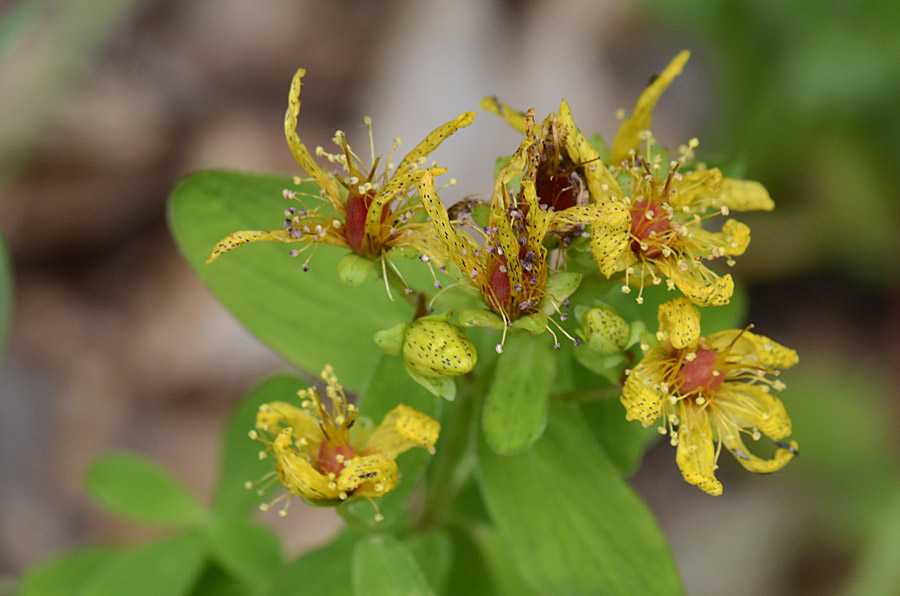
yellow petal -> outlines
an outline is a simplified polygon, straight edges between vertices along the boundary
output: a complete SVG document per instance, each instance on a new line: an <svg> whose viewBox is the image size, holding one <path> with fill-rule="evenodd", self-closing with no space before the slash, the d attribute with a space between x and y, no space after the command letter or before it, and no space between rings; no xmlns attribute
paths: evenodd
<svg viewBox="0 0 900 596"><path fill-rule="evenodd" d="M665 276L672 280L678 289L695 304L699 306L721 306L729 303L734 290L734 283L730 274L719 276L700 263L683 259L684 269L673 259L658 259L653 262Z"/></svg>
<svg viewBox="0 0 900 596"><path fill-rule="evenodd" d="M256 231L239 231L231 234L218 242L207 259L206 264L210 264L221 255L238 247L245 244L258 242L273 241L288 243L303 242L310 242L311 238L308 234L297 238L292 238L287 230L279 229L280 230Z"/></svg>
<svg viewBox="0 0 900 596"><path fill-rule="evenodd" d="M397 465L395 461L381 453L354 457L346 463L337 479L337 488L342 493L362 497L379 497L393 490L398 483L399 473Z"/></svg>
<svg viewBox="0 0 900 596"><path fill-rule="evenodd" d="M658 314L659 330L666 334L672 346L679 349L686 348L697 343L700 336L700 312L688 299L681 297L659 305Z"/></svg>
<svg viewBox="0 0 900 596"><path fill-rule="evenodd" d="M627 377L623 387L621 402L626 410L626 419L631 420L637 420L646 425L653 424L659 417L664 399L668 398L668 392L663 385L664 378L660 358L657 354L651 353L646 356L631 372Z"/></svg>
<svg viewBox="0 0 900 596"><path fill-rule="evenodd" d="M285 117L284 125L287 142L295 158L301 166L313 179L316 184L325 191L332 200L339 200L340 195L337 184L333 178L327 174L319 167L306 147L300 139L296 131L298 117L301 104L299 98L301 90L301 82L306 73L305 69L301 68L296 71L291 83L288 106Z"/></svg>
<svg viewBox="0 0 900 596"><path fill-rule="evenodd" d="M698 252L711 255L717 253L721 256L739 256L745 252L750 242L750 228L746 224L730 218L724 224L721 232L717 233L710 232L701 228L696 229L691 232L692 243Z"/></svg>
<svg viewBox="0 0 900 596"><path fill-rule="evenodd" d="M749 211L756 210L769 211L774 209L774 203L766 189L759 183L754 181L730 179L724 179L718 192L717 201L718 205L723 205L734 211Z"/></svg>
<svg viewBox="0 0 900 596"><path fill-rule="evenodd" d="M415 166L420 158L428 156L447 138L459 129L467 126L471 124L475 117L475 112L464 112L452 120L440 126L427 135L420 143L403 158L397 167L395 176L403 174Z"/></svg>
<svg viewBox="0 0 900 596"><path fill-rule="evenodd" d="M524 134L526 131L526 125L525 114L517 111L504 102L495 97L484 97L479 103L479 107L490 113L494 114L500 117L520 133Z"/></svg>
<svg viewBox="0 0 900 596"><path fill-rule="evenodd" d="M727 438L722 437L722 441L725 446L735 457L740 464L746 469L753 472L763 474L772 473L781 469L798 453L798 443L792 440L787 448L779 446L771 459L763 459L752 454L746 447L738 433L735 433Z"/></svg>
<svg viewBox="0 0 900 596"><path fill-rule="evenodd" d="M671 83L681 72L690 55L689 51L683 50L668 65L642 92L637 101L631 116L623 122L613 143L610 156L611 163L616 164L627 158L630 150L638 148L641 142L640 133L650 128L652 121L652 111L660 96Z"/></svg>
<svg viewBox="0 0 900 596"><path fill-rule="evenodd" d="M426 170L419 183L419 193L422 203L432 220L438 234L439 239L445 246L450 256L463 273L472 279L485 276L486 272L481 271L478 261L475 257L474 248L471 243L461 238L451 226L447 212L442 202L435 192L432 173Z"/></svg>
<svg viewBox="0 0 900 596"><path fill-rule="evenodd" d="M333 500L339 498L339 490L328 478L316 469L304 455L295 448L291 429L287 428L280 433L273 443L273 453L275 468L280 481L290 491L311 500Z"/></svg>
<svg viewBox="0 0 900 596"><path fill-rule="evenodd" d="M575 225L582 225L587 226L603 217L603 211L599 205L595 204L590 205L576 206L569 207L560 211L547 212L550 218L548 231L554 231L569 228Z"/></svg>
<svg viewBox="0 0 900 596"><path fill-rule="evenodd" d="M764 390L761 386L746 383L726 382L715 392L712 407L731 423L740 428L747 429L757 428L764 434L774 440L782 440L792 433L791 421L781 400Z"/></svg>
<svg viewBox="0 0 900 596"><path fill-rule="evenodd" d="M433 453L435 444L440 432L440 423L429 416L403 404L399 404L385 416L384 420L372 433L368 438L363 449L365 453L381 452L389 457L393 458L413 447L422 447Z"/></svg>
<svg viewBox="0 0 900 596"><path fill-rule="evenodd" d="M682 410L682 419L678 431L676 462L683 475L685 481L714 496L722 495L722 484L715 478L716 462L716 456L711 427L706 410L692 405L686 405Z"/></svg>
<svg viewBox="0 0 900 596"><path fill-rule="evenodd" d="M788 368L796 364L800 360L795 350L786 347L772 340L767 337L749 332L745 332L744 336L753 343L756 350L756 354L759 364L767 368Z"/></svg>
<svg viewBox="0 0 900 596"><path fill-rule="evenodd" d="M631 216L629 210L617 203L609 202L601 205L601 217L594 221L591 228L591 252L602 274L608 278L617 271L620 261L628 249L630 242Z"/></svg>
<svg viewBox="0 0 900 596"><path fill-rule="evenodd" d="M255 428L271 435L276 435L286 428L293 428L293 435L297 438L304 438L312 442L319 442L323 439L318 419L306 410L281 401L262 404L257 412Z"/></svg>
<svg viewBox="0 0 900 596"><path fill-rule="evenodd" d="M699 214L710 208L717 208L722 205L712 199L717 197L723 180L720 170L714 169L700 169L682 174L681 180L671 185L674 192L669 196L668 201L676 210L686 207Z"/></svg>
<svg viewBox="0 0 900 596"><path fill-rule="evenodd" d="M601 160L599 154L591 145L589 141L581 132L575 124L568 104L563 98L558 114L559 122L566 128L566 149L570 157L575 163L583 166L587 185L591 196L596 203L608 200L609 193L619 190L615 179ZM607 185L607 191L603 190L603 184Z"/></svg>

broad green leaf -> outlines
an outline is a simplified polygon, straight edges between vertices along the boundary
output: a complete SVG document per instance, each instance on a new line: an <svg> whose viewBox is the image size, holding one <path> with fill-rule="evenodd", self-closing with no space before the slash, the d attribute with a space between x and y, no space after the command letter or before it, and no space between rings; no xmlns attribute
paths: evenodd
<svg viewBox="0 0 900 596"><path fill-rule="evenodd" d="M289 563L276 574L269 588L258 593L262 596L320 596L333 595L346 596L352 593L351 570L352 553L357 542L363 535L347 528L334 541L327 545L305 554Z"/></svg>
<svg viewBox="0 0 900 596"><path fill-rule="evenodd" d="M357 543L354 549L352 562L353 593L357 596L434 596L434 593L409 550L390 535L373 535Z"/></svg>
<svg viewBox="0 0 900 596"><path fill-rule="evenodd" d="M489 511L510 553L527 581L546 593L556 596L604 594L609 596L638 594L672 596L683 592L671 553L652 515L645 505L621 479L618 470L597 443L578 409L572 406L553 407L545 435L528 450L514 456L500 457L483 443L479 447L479 479Z"/></svg>
<svg viewBox="0 0 900 596"><path fill-rule="evenodd" d="M511 333L507 338L503 353L498 362L494 379L485 403L482 423L486 441L495 452L504 455L512 454L529 446L540 437L546 424L549 394L556 370L555 355L546 337L539 337L524 333Z"/></svg>
<svg viewBox="0 0 900 596"><path fill-rule="evenodd" d="M0 356L5 352L6 343L13 306L14 293L13 282L13 271L6 244L0 236Z"/></svg>
<svg viewBox="0 0 900 596"><path fill-rule="evenodd" d="M626 420L624 408L618 398L579 404L584 417L609 459L623 476L629 476L635 472L646 449L660 436L654 428L644 428L639 422Z"/></svg>
<svg viewBox="0 0 900 596"><path fill-rule="evenodd" d="M493 529L486 529L478 534L478 544L492 575L493 581L496 585L496 591L489 593L498 596L543 596L543 594L527 583L518 569L509 549L504 542L497 531Z"/></svg>
<svg viewBox="0 0 900 596"><path fill-rule="evenodd" d="M284 563L278 539L271 530L243 519L219 517L212 519L206 530L209 551L219 565L250 588L257 588L269 581L271 577Z"/></svg>
<svg viewBox="0 0 900 596"><path fill-rule="evenodd" d="M189 493L165 470L157 464L137 454L120 453L106 455L97 460L88 472L87 487L98 503L110 512L141 521L156 523L193 524L202 520L206 513Z"/></svg>
<svg viewBox="0 0 900 596"><path fill-rule="evenodd" d="M78 596L107 596L121 594L132 596L177 596L188 593L202 572L205 561L205 545L203 540L196 532L156 542L132 551L124 552L99 571L83 589L78 592Z"/></svg>
<svg viewBox="0 0 900 596"><path fill-rule="evenodd" d="M359 287L347 288L337 276L337 263L348 251L327 245L317 246L308 272L304 273L298 260L289 256L289 250L301 246L266 242L246 245L223 255L209 265L204 264L214 245L229 234L241 230L260 230L280 228L285 204L281 190L293 186L292 181L284 177L236 172L212 171L195 174L182 181L172 193L169 206L170 227L179 247L190 263L224 306L253 333L291 362L305 370L318 371L328 362L335 367L343 384L350 389L358 389L376 366L380 353L371 339L375 332L410 318L413 309L398 295L395 302L388 301L383 283L372 277ZM317 186L305 185L305 193L318 194Z"/></svg>
<svg viewBox="0 0 900 596"><path fill-rule="evenodd" d="M254 428L258 409L261 404L276 401L294 402L299 406L298 391L310 385L295 377L283 375L271 378L252 391L231 416L224 434L222 453L222 460L219 483L214 503L214 509L217 514L224 516L246 515L265 500L265 495L261 496L254 490L246 490L245 482L254 482L273 470L271 460L260 460L258 454L264 447L262 443L250 439L248 433ZM281 486L276 482L273 489Z"/></svg>
<svg viewBox="0 0 900 596"><path fill-rule="evenodd" d="M881 518L880 526L865 546L857 571L848 592L849 596L875 596L900 593L900 489L900 485L896 485L893 502Z"/></svg>
<svg viewBox="0 0 900 596"><path fill-rule="evenodd" d="M22 580L20 587L21 596L64 596L68 594L77 594L95 576L115 559L125 553L108 547L92 547L71 551L42 563L29 571Z"/></svg>
<svg viewBox="0 0 900 596"><path fill-rule="evenodd" d="M450 573L444 593L450 596L459 594L469 596L501 596L500 592L494 582L500 583L505 579L492 572L482 547L483 528L477 528L478 541L474 540L467 531L459 527L450 527L449 532L452 539L453 555ZM519 574L511 566L503 571L511 570L515 576ZM519 596L532 596L526 592L522 592Z"/></svg>
<svg viewBox="0 0 900 596"><path fill-rule="evenodd" d="M436 530L426 533L417 533L405 541L405 545L416 561L432 590L437 594L444 593L453 557L453 544L448 533L441 530Z"/></svg>
<svg viewBox="0 0 900 596"><path fill-rule="evenodd" d="M369 419L374 426L380 424L385 415L401 403L438 419L444 402L430 394L407 375L402 358L384 355L362 391L358 406L361 416ZM400 483L395 489L374 503L368 500L354 500L340 505L338 511L349 522L358 527L373 531L400 530L403 526L402 521L406 520L407 501L421 478L432 457L425 449L415 447L396 458L401 474ZM375 522L375 515L379 512L384 518L382 522Z"/></svg>
<svg viewBox="0 0 900 596"><path fill-rule="evenodd" d="M247 596L253 593L247 590L243 585L217 565L213 564L208 564L190 592L191 596Z"/></svg>

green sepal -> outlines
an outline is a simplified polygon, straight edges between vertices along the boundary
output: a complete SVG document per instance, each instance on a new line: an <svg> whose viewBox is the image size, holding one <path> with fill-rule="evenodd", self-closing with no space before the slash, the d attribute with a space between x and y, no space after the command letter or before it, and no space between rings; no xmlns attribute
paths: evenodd
<svg viewBox="0 0 900 596"><path fill-rule="evenodd" d="M387 254L391 257L396 257L408 259L413 259L419 257L419 252L414 248L410 246L399 246L390 249Z"/></svg>
<svg viewBox="0 0 900 596"><path fill-rule="evenodd" d="M453 377L427 377L415 372L407 364L405 368L410 377L435 396L440 397L449 401L454 401L456 394L456 385Z"/></svg>
<svg viewBox="0 0 900 596"><path fill-rule="evenodd" d="M555 273L548 278L545 290L545 294L540 306L541 310L548 315L552 315L556 310L555 304L561 303L574 293L580 284L582 277L581 273L565 271Z"/></svg>
<svg viewBox="0 0 900 596"><path fill-rule="evenodd" d="M395 356L401 355L406 331L408 324L404 322L387 329L379 331L374 334L374 341L379 348L388 355Z"/></svg>
<svg viewBox="0 0 900 596"><path fill-rule="evenodd" d="M546 329L545 317L541 314L533 314L517 319L512 323L512 327L522 329L536 335L542 334Z"/></svg>
<svg viewBox="0 0 900 596"><path fill-rule="evenodd" d="M466 309L459 312L459 323L464 327L486 327L501 330L505 327L502 317L491 311L486 309Z"/></svg>
<svg viewBox="0 0 900 596"><path fill-rule="evenodd" d="M367 278L374 267L374 261L354 252L350 252L338 261L337 266L337 270L338 276L345 286L349 288L353 288L362 284Z"/></svg>

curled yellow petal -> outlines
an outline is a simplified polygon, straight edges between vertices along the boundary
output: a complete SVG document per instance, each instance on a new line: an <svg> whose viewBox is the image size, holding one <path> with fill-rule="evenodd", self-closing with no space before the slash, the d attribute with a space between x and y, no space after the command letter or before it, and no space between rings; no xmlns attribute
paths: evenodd
<svg viewBox="0 0 900 596"><path fill-rule="evenodd" d="M280 228L279 230L257 231L239 231L231 234L218 242L215 246L207 259L206 264L210 264L221 255L235 249L244 244L258 242L273 241L289 243L294 242L309 242L311 238L307 235L296 238L291 237L289 232Z"/></svg>
<svg viewBox="0 0 900 596"><path fill-rule="evenodd" d="M471 125L477 113L471 111L462 113L454 119L442 125L435 129L428 135L400 161L397 167L395 175L400 175L405 173L414 167L420 159L429 155L447 138L459 129Z"/></svg>
<svg viewBox="0 0 900 596"><path fill-rule="evenodd" d="M324 172L315 161L296 131L301 102L299 98L301 90L302 80L306 73L305 69L299 68L293 77L289 93L288 106L285 116L284 127L287 142L292 153L300 165L313 179L317 186L323 189L332 200L339 200L340 195L337 184L334 179Z"/></svg>
<svg viewBox="0 0 900 596"><path fill-rule="evenodd" d="M730 179L724 179L718 191L717 200L718 204L723 205L734 211L751 211L756 210L769 211L774 209L774 202L763 185L754 181Z"/></svg>
<svg viewBox="0 0 900 596"><path fill-rule="evenodd" d="M399 404L385 416L384 420L371 434L365 444L364 453L380 452L394 458L413 447L422 447L433 453L435 444L440 432L440 423L429 416L403 404Z"/></svg>
<svg viewBox="0 0 900 596"><path fill-rule="evenodd" d="M305 438L309 441L320 441L322 434L320 430L318 419L310 414L307 410L300 408L288 403L280 402L272 402L261 405L257 412L255 428L271 435L276 435L286 428L292 428L294 437Z"/></svg>
<svg viewBox="0 0 900 596"><path fill-rule="evenodd" d="M272 450L276 472L281 483L294 494L298 494L310 500L334 500L339 498L339 491L337 485L315 468L304 454L300 453L295 446L291 428L286 428L278 435L273 443Z"/></svg>
<svg viewBox="0 0 900 596"><path fill-rule="evenodd" d="M700 336L700 312L687 298L681 297L659 305L658 313L659 330L666 335L672 346L679 349L688 347L696 343Z"/></svg>
<svg viewBox="0 0 900 596"><path fill-rule="evenodd" d="M627 208L617 203L602 203L601 208L601 216L591 225L591 252L602 274L608 278L617 271L620 261L627 251L630 241L631 216Z"/></svg>
<svg viewBox="0 0 900 596"><path fill-rule="evenodd" d="M566 149L571 159L577 164L583 166L587 187L594 202L602 202L613 189L619 189L615 179L603 163L598 153L575 124L568 103L562 99L558 115L559 121L566 130ZM603 185L607 185L605 191Z"/></svg>
<svg viewBox="0 0 900 596"><path fill-rule="evenodd" d="M749 332L745 332L744 336L753 343L759 363L763 366L769 368L788 368L796 364L799 360L797 352L778 343L768 337Z"/></svg>
<svg viewBox="0 0 900 596"><path fill-rule="evenodd" d="M787 444L780 444L772 458L764 459L752 454L745 446L739 434L735 434L728 438L722 438L723 444L735 457L744 468L752 472L763 474L773 473L784 467L799 451L797 442L793 441Z"/></svg>
<svg viewBox="0 0 900 596"><path fill-rule="evenodd" d="M611 163L617 164L628 157L630 150L638 148L642 141L639 133L649 129L652 123L652 110L663 92L681 72L690 55L690 51L684 50L677 55L667 66L642 92L637 101L631 116L622 123L613 143L610 156Z"/></svg>
<svg viewBox="0 0 900 596"><path fill-rule="evenodd" d="M647 425L653 424L659 417L664 399L669 395L663 384L663 371L659 368L660 361L652 355L648 355L635 367L627 377L623 387L623 393L620 400L626 410L626 418L630 420L637 420Z"/></svg>
<svg viewBox="0 0 900 596"><path fill-rule="evenodd" d="M526 128L525 114L517 111L496 97L484 97L479 103L479 107L484 110L500 117L516 130L524 135Z"/></svg>
<svg viewBox="0 0 900 596"><path fill-rule="evenodd" d="M473 279L486 274L480 268L471 242L459 236L450 223L449 217L443 203L438 196L434 188L433 175L427 169L420 179L419 188L420 198L437 231L439 240L444 244L450 257L464 274Z"/></svg>
<svg viewBox="0 0 900 596"><path fill-rule="evenodd" d="M343 498L350 494L361 497L379 497L391 491L396 487L399 477L399 472L396 462L391 458L381 453L355 457L346 462L337 479L336 484L339 496Z"/></svg>
<svg viewBox="0 0 900 596"><path fill-rule="evenodd" d="M676 462L683 475L685 481L714 496L721 495L723 490L722 484L715 478L716 462L716 456L711 427L706 410L692 405L682 407L682 420L677 432L677 445Z"/></svg>
<svg viewBox="0 0 900 596"><path fill-rule="evenodd" d="M781 400L765 390L761 386L747 383L727 382L715 394L714 409L722 414L723 424L728 423L744 429L758 428L760 432L774 440L781 440L789 436L792 431L791 421Z"/></svg>
<svg viewBox="0 0 900 596"><path fill-rule="evenodd" d="M734 283L731 275L727 274L720 277L701 263L689 261L683 259L679 262L674 262L670 259L660 259L654 261L659 270L674 283L677 288L697 306L721 306L729 303L734 290Z"/></svg>

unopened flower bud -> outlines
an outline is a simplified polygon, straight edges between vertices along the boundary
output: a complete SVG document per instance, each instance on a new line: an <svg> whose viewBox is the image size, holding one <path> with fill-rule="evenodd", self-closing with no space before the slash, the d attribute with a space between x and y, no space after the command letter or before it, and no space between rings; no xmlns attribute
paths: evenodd
<svg viewBox="0 0 900 596"><path fill-rule="evenodd" d="M425 377L450 377L464 374L472 370L477 361L476 349L460 327L443 321L423 319L415 321L407 327L402 352L405 361L411 370Z"/></svg>

